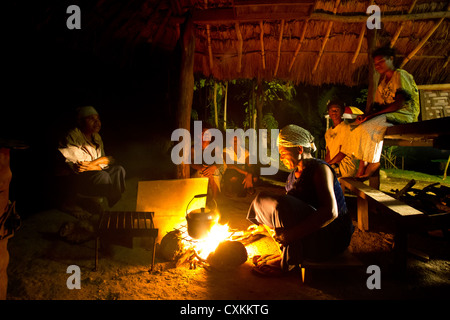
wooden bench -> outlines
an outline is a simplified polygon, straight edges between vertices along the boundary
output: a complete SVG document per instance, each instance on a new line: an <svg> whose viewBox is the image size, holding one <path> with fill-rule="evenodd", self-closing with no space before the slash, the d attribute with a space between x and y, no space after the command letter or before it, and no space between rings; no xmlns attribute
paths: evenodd
<svg viewBox="0 0 450 320"><path fill-rule="evenodd" d="M414 231L424 230L428 222L427 216L420 211L386 194L381 191L368 186L362 182L351 178L341 178L340 181L343 190L347 189L357 196L357 224L359 229L364 231L369 230L369 207L374 207L381 211L390 215L394 220L395 224L394 247L395 263L399 268L406 268L407 248L407 234Z"/></svg>

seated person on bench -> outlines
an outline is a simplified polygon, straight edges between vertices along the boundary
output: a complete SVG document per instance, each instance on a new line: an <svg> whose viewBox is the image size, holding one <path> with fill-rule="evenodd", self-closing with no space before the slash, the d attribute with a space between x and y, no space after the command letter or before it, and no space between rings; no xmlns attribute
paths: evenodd
<svg viewBox="0 0 450 320"><path fill-rule="evenodd" d="M208 201L211 199L216 200L218 195L221 190L220 189L221 182L224 169L224 164L205 164L203 156L202 159L203 163L197 164L194 160L194 156L195 152L193 146L191 152L191 157L192 157L190 166L192 170L191 177L196 178L202 178L200 177L208 178ZM208 131L210 127L203 125L201 136L202 148L202 152L210 145L212 136Z"/></svg>
<svg viewBox="0 0 450 320"><path fill-rule="evenodd" d="M351 155L348 156L341 152L341 148L344 141L347 137L351 128L348 123L342 119L345 110L345 106L341 101L333 100L327 104L328 113L333 123L331 127L325 132L326 152L325 161L332 166L339 178L344 177L352 177L356 175L359 161L355 157Z"/></svg>
<svg viewBox="0 0 450 320"><path fill-rule="evenodd" d="M315 148L312 135L306 130L295 125L288 125L281 130L278 137L278 143L280 159L289 169L293 170L287 178L286 187L287 195L276 195L263 192L259 193L252 203L246 218L259 226L263 225L271 230L274 234L274 238L281 246L282 250L281 255L264 260L257 261L254 271L263 275L281 275L302 263L304 259L320 261L329 259L345 251L349 244L354 228L347 210L345 199L339 182L333 169L324 161L313 157L311 153Z"/></svg>
<svg viewBox="0 0 450 320"><path fill-rule="evenodd" d="M248 194L252 195L255 193L254 184L259 180L259 170L256 164L250 164L249 157L249 152L245 147L244 138L240 136L234 136L231 146L224 147L224 156L226 165L226 169L223 178L223 186L224 192L228 195L236 195L240 197L244 197Z"/></svg>
<svg viewBox="0 0 450 320"><path fill-rule="evenodd" d="M60 144L59 150L64 157L67 165L71 168L71 172L65 200L63 204L62 210L79 218L87 215L76 205L77 195L92 197L106 197L109 207L114 206L120 199L125 189L125 171L123 167L119 165L113 165L113 158L105 155L103 143L99 133L101 126L101 122L97 111L91 106L77 108L77 124L75 128L70 131Z"/></svg>
<svg viewBox="0 0 450 320"><path fill-rule="evenodd" d="M355 124L358 124L350 133L342 147L342 152L348 155L352 155L361 161L356 177L362 180L370 178L379 168L384 136L387 127L395 123L409 123L417 121L420 110L418 89L412 75L402 69L397 69L394 65L395 49L388 47L382 47L375 50L372 54L376 70L380 75L380 79L375 96L375 102L370 112L357 117Z"/></svg>

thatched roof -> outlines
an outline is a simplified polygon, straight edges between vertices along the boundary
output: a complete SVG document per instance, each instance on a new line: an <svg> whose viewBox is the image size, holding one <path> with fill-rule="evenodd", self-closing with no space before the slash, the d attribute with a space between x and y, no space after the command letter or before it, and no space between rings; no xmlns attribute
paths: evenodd
<svg viewBox="0 0 450 320"><path fill-rule="evenodd" d="M315 85L328 84L342 84L352 86L367 83L368 53L366 20L368 16L365 11L372 2L381 8L381 29L377 30L377 46L393 42L400 62L405 61L404 68L414 76L418 84L448 83L450 42L449 1L395 0L362 1L284 0L132 0L126 1L99 0L95 1L72 1L82 8L82 32L78 33L75 40L89 47L98 55L108 57L119 56L123 63L131 63L139 47L147 44L159 50L175 51L184 23L188 16L193 17L195 28L195 51L194 72L222 80L245 78L256 78L269 80L275 78L290 80L298 83ZM64 3L52 8L41 13L46 17L39 22L42 28L56 27L51 18L59 15L59 23L64 23L61 18L61 9L65 13Z"/></svg>

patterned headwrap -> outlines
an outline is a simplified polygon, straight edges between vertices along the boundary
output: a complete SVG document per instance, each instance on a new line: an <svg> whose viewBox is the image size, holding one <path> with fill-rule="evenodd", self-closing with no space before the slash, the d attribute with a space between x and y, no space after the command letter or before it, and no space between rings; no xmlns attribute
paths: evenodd
<svg viewBox="0 0 450 320"><path fill-rule="evenodd" d="M305 129L295 125L288 125L280 130L277 141L278 146L289 147L295 147L300 146L304 147L311 148L313 152L316 151L316 147L314 143L314 138L309 131Z"/></svg>

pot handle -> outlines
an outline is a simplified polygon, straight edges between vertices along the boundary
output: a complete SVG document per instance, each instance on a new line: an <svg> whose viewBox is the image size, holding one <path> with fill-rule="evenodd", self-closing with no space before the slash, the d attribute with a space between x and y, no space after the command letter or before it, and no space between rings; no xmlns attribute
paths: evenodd
<svg viewBox="0 0 450 320"><path fill-rule="evenodd" d="M186 216L189 214L187 213L190 203L195 199L202 198L207 196L207 194L198 194L196 195L191 199L186 208ZM215 206L215 211L217 208L217 202L213 199Z"/></svg>

